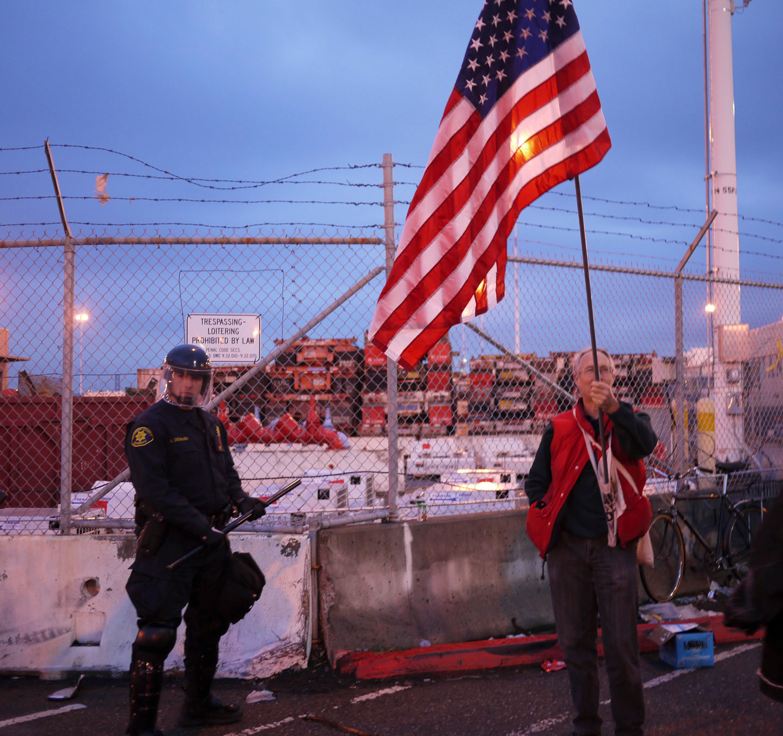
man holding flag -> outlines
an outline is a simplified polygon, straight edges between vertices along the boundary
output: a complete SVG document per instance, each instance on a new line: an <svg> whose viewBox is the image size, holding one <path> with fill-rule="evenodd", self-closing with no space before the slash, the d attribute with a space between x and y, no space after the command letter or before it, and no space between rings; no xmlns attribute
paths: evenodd
<svg viewBox="0 0 783 736"><path fill-rule="evenodd" d="M611 392L611 358L596 348L578 175L601 161L611 144L572 0L485 0L440 124L424 175L412 200L388 280L381 292L369 331L369 340L405 368L411 369L451 327L491 308L503 298L507 239L522 209L561 182L575 177L592 348L580 355L575 366L582 398L577 407L586 407L596 424L575 420L569 431L576 427L592 438L593 458L625 452L625 448L608 446L603 432L608 411L620 427L624 418L642 438L628 460L643 485L642 457L654 446L655 434L627 407L622 407ZM575 709L574 734L600 734L595 628L597 623L596 596L610 644L607 653L613 712L617 736L640 736L643 728L644 708L636 640L636 538L646 530L644 516L625 539L623 532L633 514L617 510L620 544L608 542L605 511L599 500L596 520L587 537L573 536L583 560L559 551L557 569L552 571L552 594L559 637L564 648ZM537 511L551 493L565 498L569 491L553 474L542 473L541 488L536 489ZM558 433L558 461L585 450L575 432ZM599 475L597 463L595 469L584 467L584 485L592 502ZM619 473L618 464L604 462L604 485L615 488L608 472ZM582 464L565 468L575 478Z"/></svg>

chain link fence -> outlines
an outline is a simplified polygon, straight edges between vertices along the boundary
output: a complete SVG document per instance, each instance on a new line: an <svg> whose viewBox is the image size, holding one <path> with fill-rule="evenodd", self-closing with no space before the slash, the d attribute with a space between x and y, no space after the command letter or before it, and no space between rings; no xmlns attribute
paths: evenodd
<svg viewBox="0 0 783 736"><path fill-rule="evenodd" d="M413 371L390 371L383 355L366 343L365 333L382 283L388 248L376 233L312 227L232 235L217 233L111 230L83 233L68 241L49 234L0 240L0 390L0 534L92 532L132 526L133 490L124 473L123 439L126 424L155 399L158 370L166 351L189 338L201 341L216 363L214 410L227 427L234 461L248 493L267 497L290 478L303 478L302 486L274 506L257 528L290 528L392 516L407 519L524 508L524 481L546 422L572 404L571 356L589 343L581 263L510 257L506 297L499 307L470 325L458 325ZM783 455L783 327L780 317L782 284L744 281L706 281L702 276L596 264L591 271L598 342L615 356L617 394L651 416L660 441L651 464L663 477L696 465L711 473L744 468L761 478L752 493L775 494Z"/></svg>

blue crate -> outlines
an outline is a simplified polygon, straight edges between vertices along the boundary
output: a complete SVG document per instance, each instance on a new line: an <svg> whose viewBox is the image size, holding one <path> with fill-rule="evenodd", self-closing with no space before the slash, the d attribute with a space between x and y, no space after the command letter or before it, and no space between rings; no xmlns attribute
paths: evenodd
<svg viewBox="0 0 783 736"><path fill-rule="evenodd" d="M659 652L660 659L675 668L687 668L710 667L714 665L714 638L712 632L690 631L676 634L661 646Z"/></svg>

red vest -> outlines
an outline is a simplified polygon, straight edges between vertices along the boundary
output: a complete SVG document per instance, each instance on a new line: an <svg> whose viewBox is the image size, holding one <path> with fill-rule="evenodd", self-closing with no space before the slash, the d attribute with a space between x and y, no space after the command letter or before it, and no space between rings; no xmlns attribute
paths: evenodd
<svg viewBox="0 0 783 736"><path fill-rule="evenodd" d="M573 410L561 413L552 419L553 433L551 448L551 483L543 499L529 508L526 523L527 534L543 558L549 549L558 517L571 491L584 468L590 461L580 427L584 428L589 436L594 436L592 426L585 416L581 401L576 408L576 418ZM652 509L649 501L643 494L647 471L642 460L631 460L623 450L614 432L612 438L612 453L615 461L621 464L628 472L630 480L622 472L618 473L626 509L619 518L617 527L620 544L624 547L640 537L647 531L652 518ZM612 424L608 416L604 414L604 427L607 435L611 432ZM595 449L596 462L601 470L601 449Z"/></svg>

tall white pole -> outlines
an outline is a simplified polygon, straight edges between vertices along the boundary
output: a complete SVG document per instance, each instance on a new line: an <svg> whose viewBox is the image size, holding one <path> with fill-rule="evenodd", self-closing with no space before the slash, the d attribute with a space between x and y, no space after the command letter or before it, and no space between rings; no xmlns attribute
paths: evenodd
<svg viewBox="0 0 783 736"><path fill-rule="evenodd" d="M719 212L712 226L708 264L714 277L739 279L739 249L733 77L732 28L733 0L708 0L709 122L710 170L708 174L711 203L708 207ZM715 310L712 316L714 328L711 335L713 355L713 400L715 404L715 458L721 460L736 460L741 457L744 440L741 399L742 391L741 363L728 363L719 351L718 334L722 325L738 324L741 320L740 286L715 283L713 289Z"/></svg>

